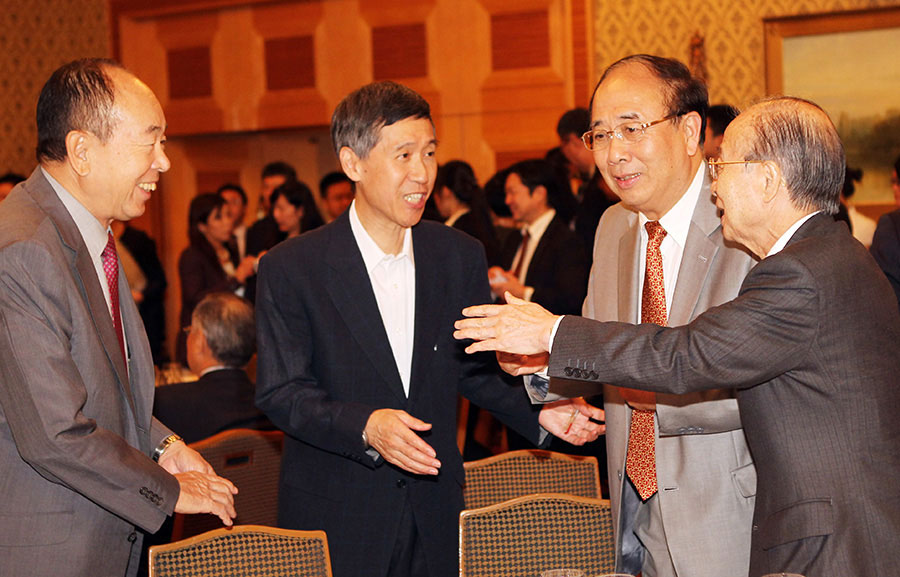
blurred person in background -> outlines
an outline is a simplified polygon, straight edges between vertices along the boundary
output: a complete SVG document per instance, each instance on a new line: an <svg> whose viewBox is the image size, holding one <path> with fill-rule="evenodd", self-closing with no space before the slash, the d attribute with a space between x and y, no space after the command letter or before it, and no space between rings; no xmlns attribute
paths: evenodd
<svg viewBox="0 0 900 577"><path fill-rule="evenodd" d="M25 180L25 176L12 172L8 172L0 177L0 201L4 200L6 197L17 184Z"/></svg>
<svg viewBox="0 0 900 577"><path fill-rule="evenodd" d="M353 183L343 172L335 171L327 174L320 180L319 187L319 191L324 211L325 221L331 222L343 213L350 205L354 197Z"/></svg>
<svg viewBox="0 0 900 577"><path fill-rule="evenodd" d="M301 181L287 182L279 187L272 193L271 199L273 216L278 226L279 231L289 239L322 225L323 221L309 187Z"/></svg>
<svg viewBox="0 0 900 577"><path fill-rule="evenodd" d="M224 199L228 207L233 224L232 233L232 244L240 259L243 259L246 255L247 228L244 221L246 216L247 200L246 192L240 185L232 183L226 183L217 189L217 194Z"/></svg>
<svg viewBox="0 0 900 577"><path fill-rule="evenodd" d="M459 160L452 160L438 167L433 194L437 208L447 225L462 231L479 240L484 246L489 266L499 264L499 247L491 217L490 210L471 166L466 162Z"/></svg>
<svg viewBox="0 0 900 577"><path fill-rule="evenodd" d="M870 252L890 282L900 305L900 208L881 216L874 234ZM891 182L895 203L900 207L900 182L898 182L898 174L900 174L900 156L895 161L892 169Z"/></svg>
<svg viewBox="0 0 900 577"><path fill-rule="evenodd" d="M229 245L233 224L224 200L218 194L207 193L196 196L191 202L189 212L189 246L181 253L178 264L181 289L181 311L180 318L181 328L190 326L192 313L197 304L209 293L221 291L232 292L243 297L245 280L254 274L256 257L246 257L242 262ZM186 363L186 334L180 331L176 343L176 361Z"/></svg>

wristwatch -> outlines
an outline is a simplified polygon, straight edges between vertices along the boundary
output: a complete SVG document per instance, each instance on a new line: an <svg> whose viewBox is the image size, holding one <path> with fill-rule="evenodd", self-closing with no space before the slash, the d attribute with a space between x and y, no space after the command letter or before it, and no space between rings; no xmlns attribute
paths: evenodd
<svg viewBox="0 0 900 577"><path fill-rule="evenodd" d="M179 441L184 440L176 434L171 434L162 441L155 449L152 456L153 461L158 462L163 453L167 450L169 446Z"/></svg>

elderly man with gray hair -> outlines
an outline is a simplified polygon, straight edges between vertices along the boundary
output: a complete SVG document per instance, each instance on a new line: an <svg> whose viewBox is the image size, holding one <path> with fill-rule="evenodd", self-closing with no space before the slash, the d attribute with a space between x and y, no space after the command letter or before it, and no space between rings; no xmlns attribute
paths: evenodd
<svg viewBox="0 0 900 577"><path fill-rule="evenodd" d="M204 439L224 430L237 428L268 429L274 428L269 421L254 405L255 389L245 370L255 351L256 344L254 310L247 301L231 293L212 293L204 298L193 311L187 339L187 361L191 371L199 377L197 381L174 384L157 388L154 411L157 417L177 424L185 441L191 443Z"/></svg>
<svg viewBox="0 0 900 577"><path fill-rule="evenodd" d="M470 307L463 312L469 319L457 321L456 337L479 339L466 351L503 350L504 369L521 374L548 368L549 393L566 396L593 394L602 382L660 392L700 391L727 383L736 389L745 433L757 466L758 482L749 575L786 572L814 576L857 574L871 576L893 576L900 565L900 453L896 450L900 439L900 387L900 318L892 290L868 252L829 216L837 210L844 169L844 150L829 116L813 102L782 96L764 101L743 112L726 131L720 160L710 164L726 238L743 244L763 260L747 275L736 300L711 309L686 326L670 328L646 324L603 323L576 317L556 317L534 304L513 299L511 305ZM535 376L530 386L534 395L548 392L547 383Z"/></svg>

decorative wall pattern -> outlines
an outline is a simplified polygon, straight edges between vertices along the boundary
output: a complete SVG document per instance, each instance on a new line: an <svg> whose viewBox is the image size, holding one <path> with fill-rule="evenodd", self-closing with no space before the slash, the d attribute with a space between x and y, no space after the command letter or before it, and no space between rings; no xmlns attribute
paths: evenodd
<svg viewBox="0 0 900 577"><path fill-rule="evenodd" d="M43 83L53 70L65 62L82 57L105 57L110 55L109 24L106 0L30 0L26 2L4 2L0 14L0 135L0 174L11 170L28 176L35 166L34 151L36 143L36 132L34 114L37 98Z"/></svg>
<svg viewBox="0 0 900 577"><path fill-rule="evenodd" d="M698 32L705 37L709 91L711 103L725 102L741 107L765 95L764 32L762 20L764 18L900 5L899 0L759 0L747 3L730 0L624 0L620 2L595 0L594 17L595 79L613 62L629 54L641 52L677 58L688 63L691 37Z"/></svg>

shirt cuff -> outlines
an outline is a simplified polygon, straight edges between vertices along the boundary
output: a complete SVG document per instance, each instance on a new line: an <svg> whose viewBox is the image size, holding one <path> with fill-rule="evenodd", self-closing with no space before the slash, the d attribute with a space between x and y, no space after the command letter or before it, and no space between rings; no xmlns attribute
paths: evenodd
<svg viewBox="0 0 900 577"><path fill-rule="evenodd" d="M562 315L557 319L551 332L548 348L548 353L552 353L552 349L553 345L559 326L563 319L565 315Z"/></svg>

